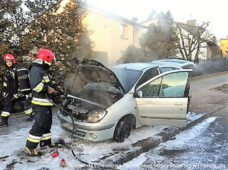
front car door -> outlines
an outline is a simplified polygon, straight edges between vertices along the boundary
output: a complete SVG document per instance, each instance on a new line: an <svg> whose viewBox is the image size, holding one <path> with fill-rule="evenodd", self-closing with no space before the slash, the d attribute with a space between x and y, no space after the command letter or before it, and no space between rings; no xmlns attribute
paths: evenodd
<svg viewBox="0 0 228 170"><path fill-rule="evenodd" d="M137 109L141 123L147 125L157 125L180 126L186 126L187 122L186 114L188 109L189 95L189 76L192 70L177 70L164 73L157 76L149 80L138 87L135 92L135 96L137 105Z"/></svg>

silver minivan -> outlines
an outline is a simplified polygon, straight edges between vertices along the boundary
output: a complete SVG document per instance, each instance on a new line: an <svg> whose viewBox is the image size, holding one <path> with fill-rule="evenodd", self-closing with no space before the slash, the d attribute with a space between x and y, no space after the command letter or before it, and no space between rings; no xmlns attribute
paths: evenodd
<svg viewBox="0 0 228 170"><path fill-rule="evenodd" d="M74 73L67 74L64 85L68 92L68 94L63 104L63 110L58 111L58 116L60 120L62 128L68 132L79 138L96 142L111 139L117 142L123 142L130 134L132 129L145 125L157 125L180 126L186 126L187 120L186 114L188 110L189 102L189 90L190 84L189 77L192 69L183 69L172 64L134 63L122 64L114 66L111 70L107 68L102 64L94 60L82 59L77 62L77 66Z"/></svg>

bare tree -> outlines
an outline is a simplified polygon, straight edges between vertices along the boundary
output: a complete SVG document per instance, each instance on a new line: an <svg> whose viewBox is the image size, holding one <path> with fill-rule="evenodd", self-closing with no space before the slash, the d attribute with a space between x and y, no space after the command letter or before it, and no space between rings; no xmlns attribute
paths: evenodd
<svg viewBox="0 0 228 170"><path fill-rule="evenodd" d="M158 18L157 23L153 23L148 27L148 31L142 36L140 40L140 44L146 56L148 61L150 61L154 59L167 58L172 57L176 55L178 51L178 41L179 43L178 37L176 33L175 28L173 25L173 19L170 12L166 12L168 13L161 13L156 17Z"/></svg>
<svg viewBox="0 0 228 170"><path fill-rule="evenodd" d="M199 26L197 26L180 23L176 23L176 30L180 40L179 43L179 51L183 59L186 60L198 62L199 60L199 56L202 52L201 50L203 46L203 43L206 43L210 41L213 41L214 37L214 35L208 32L207 29L209 25L209 22L204 22Z"/></svg>

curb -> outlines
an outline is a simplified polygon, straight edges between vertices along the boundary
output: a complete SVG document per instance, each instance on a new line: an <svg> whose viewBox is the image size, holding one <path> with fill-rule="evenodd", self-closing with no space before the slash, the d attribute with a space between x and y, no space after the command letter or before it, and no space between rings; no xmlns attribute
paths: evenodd
<svg viewBox="0 0 228 170"><path fill-rule="evenodd" d="M166 128L160 133L154 136L137 142L128 147L126 150L122 151L110 156L106 159L101 161L100 163L107 164L117 165L121 165L137 157L141 154L148 151L153 148L159 145L160 143L168 141L170 139L181 132L182 132L185 130L189 129L209 117L216 112L220 111L222 109L226 107L224 106L220 106L211 111L212 112L207 113L204 115L195 120L194 120L187 124L187 125L188 126L179 128L177 127L170 127Z"/></svg>

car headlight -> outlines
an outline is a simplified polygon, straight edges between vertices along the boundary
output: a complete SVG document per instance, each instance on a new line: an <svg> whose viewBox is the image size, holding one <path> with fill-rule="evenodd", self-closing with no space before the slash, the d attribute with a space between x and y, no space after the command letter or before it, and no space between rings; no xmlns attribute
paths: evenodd
<svg viewBox="0 0 228 170"><path fill-rule="evenodd" d="M86 120L90 123L94 123L98 122L103 119L107 112L106 110L95 110L97 111L92 111L88 113L88 120Z"/></svg>

